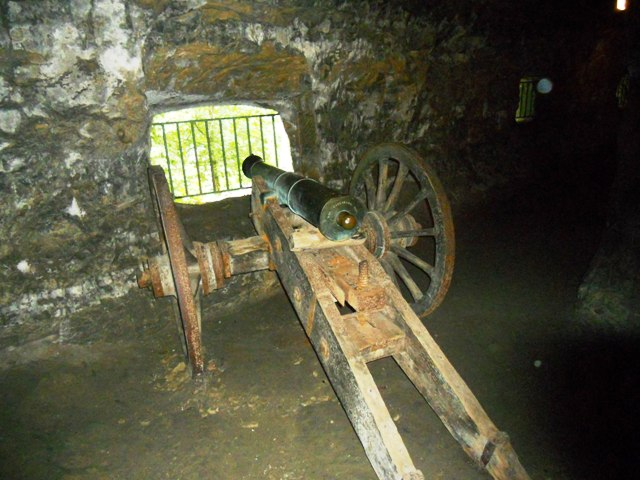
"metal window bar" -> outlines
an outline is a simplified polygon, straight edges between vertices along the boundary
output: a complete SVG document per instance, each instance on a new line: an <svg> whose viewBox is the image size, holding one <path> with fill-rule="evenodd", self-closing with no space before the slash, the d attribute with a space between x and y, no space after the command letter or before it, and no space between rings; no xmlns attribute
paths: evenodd
<svg viewBox="0 0 640 480"><path fill-rule="evenodd" d="M272 120L273 140L274 144L275 160L276 167L279 167L277 143L276 132L275 121L275 117L272 116Z"/></svg>
<svg viewBox="0 0 640 480"><path fill-rule="evenodd" d="M250 152L252 152L251 141L250 129L249 124L249 119L247 116L245 119L246 127L246 131L248 142L248 147Z"/></svg>
<svg viewBox="0 0 640 480"><path fill-rule="evenodd" d="M263 118L262 116L259 118L260 130L261 146L262 156L263 160L265 157L265 150L264 139L263 122Z"/></svg>
<svg viewBox="0 0 640 480"><path fill-rule="evenodd" d="M151 128L159 128L158 132L162 135L161 148L168 173L169 186L175 198L180 199L247 188L243 181L241 167L242 160L252 152L253 148L260 148L263 160L271 164L279 166L277 134L275 121L278 114L255 115L153 123ZM245 129L237 128L237 120L245 121ZM217 129L209 128L209 123L217 122ZM190 134L181 135L181 128L185 128ZM237 182L230 180L237 176ZM270 123L272 132L268 132ZM211 182L207 177L211 173ZM265 129L264 118L267 122ZM186 137L191 137L189 142Z"/></svg>
<svg viewBox="0 0 640 480"><path fill-rule="evenodd" d="M207 146L208 158L210 159L209 164L211 176L212 187L215 192L220 187L216 185L216 176L214 172L214 163L215 161L211 153L211 141L209 129L209 121L204 121L205 129L205 133L207 142Z"/></svg>
<svg viewBox="0 0 640 480"><path fill-rule="evenodd" d="M163 144L164 146L165 156L169 178L169 183L171 187L172 192L173 190L173 181L172 174L169 162L169 157L167 141L166 136L165 125L161 125Z"/></svg>
<svg viewBox="0 0 640 480"><path fill-rule="evenodd" d="M194 125L193 121L190 125L191 129L191 133L192 145L194 153L195 165L196 167L198 184L199 194L202 194L202 185L200 171L198 158L197 151L197 147Z"/></svg>
<svg viewBox="0 0 640 480"><path fill-rule="evenodd" d="M178 145L178 149L180 156L180 162L182 169L185 191L185 196L190 196L189 193L187 177L185 163L183 154L183 150L181 138L179 125L176 123L176 129ZM167 159L168 163L169 161L168 157Z"/></svg>
<svg viewBox="0 0 640 480"><path fill-rule="evenodd" d="M535 104L536 92L535 88L536 78L526 77L520 80L519 89L519 102L515 117L516 122L521 123L533 120L535 113Z"/></svg>
<svg viewBox="0 0 640 480"><path fill-rule="evenodd" d="M220 143L222 152L223 160L224 173L225 177L226 191L230 190L228 174L226 155L226 152L224 142L224 138L222 126L222 120L218 120L219 129L220 135Z"/></svg>
<svg viewBox="0 0 640 480"><path fill-rule="evenodd" d="M233 122L233 127L234 139L236 158L238 180L240 188L242 188L242 173L240 163L240 158L238 141L236 124L236 120L234 117Z"/></svg>

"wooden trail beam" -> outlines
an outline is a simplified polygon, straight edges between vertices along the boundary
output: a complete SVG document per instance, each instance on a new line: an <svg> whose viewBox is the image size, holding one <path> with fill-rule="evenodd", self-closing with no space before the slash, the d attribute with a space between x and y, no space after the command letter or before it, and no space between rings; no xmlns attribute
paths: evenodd
<svg viewBox="0 0 640 480"><path fill-rule="evenodd" d="M268 192L261 178L254 176L252 199L253 216L258 230L268 242L271 260L326 373L352 424L378 477L382 480L419 480L425 477L416 469L367 365L371 361L389 356L393 357L468 455L495 479L528 480L528 476L504 433L497 429L467 386L390 279L376 258L362 245L341 246L340 241L332 248L292 250L293 227L286 212ZM335 304L349 302L356 312L342 316ZM363 261L368 270L367 281L360 284Z"/></svg>

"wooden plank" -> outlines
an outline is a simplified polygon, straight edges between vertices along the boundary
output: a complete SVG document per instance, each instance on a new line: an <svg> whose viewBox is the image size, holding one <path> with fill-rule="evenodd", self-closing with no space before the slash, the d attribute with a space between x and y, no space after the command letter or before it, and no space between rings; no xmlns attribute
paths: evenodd
<svg viewBox="0 0 640 480"><path fill-rule="evenodd" d="M225 265L225 270L229 271L229 276L263 270L269 269L269 247L267 242L259 236L255 236L243 239L219 242L222 248L223 254L223 261Z"/></svg>
<svg viewBox="0 0 640 480"><path fill-rule="evenodd" d="M290 247L292 251L318 250L319 249L334 248L337 246L348 246L363 245L366 239L360 236L356 238L347 239L338 241L331 240L327 238L315 227L305 222L307 224L299 228L294 228L289 239Z"/></svg>
<svg viewBox="0 0 640 480"><path fill-rule="evenodd" d="M280 223L286 221L278 205L268 203L259 213L257 218L269 241L273 259L283 286L287 292L317 354L353 426L378 477L383 480L423 480L423 476L414 466L403 442L368 369L351 342L346 341L337 334L334 325L342 321L331 292L327 289L322 272L311 254L303 252L293 252L288 248L287 231Z"/></svg>
<svg viewBox="0 0 640 480"><path fill-rule="evenodd" d="M399 328L394 319L395 313L390 307L372 312L361 312L342 316L342 321L338 328L341 335L350 341L364 362L368 362L394 355L404 350L406 337L403 331Z"/></svg>
<svg viewBox="0 0 640 480"><path fill-rule="evenodd" d="M387 304L384 290L369 280L368 272L363 280L360 271L360 263L352 258L343 248L337 246L332 249L319 250L311 253L323 271L327 280L327 284L334 295L341 305L349 303L355 311L371 311L383 308Z"/></svg>
<svg viewBox="0 0 640 480"><path fill-rule="evenodd" d="M465 451L482 468L499 480L529 480L506 436L495 427L475 397L397 289L378 261L361 245L328 249L319 254L317 250L292 251L290 239L293 229L283 209L268 199L264 205L256 204L260 192L254 181L254 209L255 219L268 240L272 261L325 371L353 426L378 477L382 480L419 480L424 478L414 465L369 371L366 362L384 355L392 355ZM371 282L366 288L378 288L385 292L385 308L342 316L335 305L336 294L348 302L350 291L358 291L357 281L354 289L354 266L363 261L368 261ZM327 263L332 257L335 263L332 272Z"/></svg>
<svg viewBox="0 0 640 480"><path fill-rule="evenodd" d="M371 275L387 286L389 303L397 310L403 321L398 324L405 332L405 350L394 354L394 358L412 382L428 402L452 435L475 462L498 480L528 480L529 476L522 466L505 433L499 431L490 419L472 392L448 360L438 345L397 289L393 288L393 284L378 261L371 265ZM353 250L355 255L368 255L368 250L357 247Z"/></svg>

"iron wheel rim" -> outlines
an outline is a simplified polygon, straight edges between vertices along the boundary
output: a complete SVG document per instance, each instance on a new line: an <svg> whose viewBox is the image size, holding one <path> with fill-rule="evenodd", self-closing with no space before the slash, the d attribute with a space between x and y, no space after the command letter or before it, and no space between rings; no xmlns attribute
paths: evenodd
<svg viewBox="0 0 640 480"><path fill-rule="evenodd" d="M419 317L424 317L433 312L443 301L451 282L455 260L455 236L450 205L443 187L430 164L412 150L401 144L385 143L376 146L367 151L360 161L352 177L349 194L362 200L370 211L376 212L377 217L382 216L388 227L391 242L379 259L384 269L398 287L404 284L405 298ZM432 265L406 246L398 245L397 239L414 232L416 237L433 237L434 258ZM401 230L399 225L417 209L426 209L432 224L417 230ZM420 287L406 267L409 263L429 277L429 287ZM417 191L407 200L402 197L411 181Z"/></svg>
<svg viewBox="0 0 640 480"><path fill-rule="evenodd" d="M163 252L168 255L175 288L179 317L177 321L179 333L184 340L183 344L183 351L186 347L186 355L194 376L204 372L204 363L201 344L201 323L200 280L199 276L190 275L187 255L191 256L192 243L186 234L178 215L162 167L158 166L151 166L148 170L149 180L156 217L159 227Z"/></svg>

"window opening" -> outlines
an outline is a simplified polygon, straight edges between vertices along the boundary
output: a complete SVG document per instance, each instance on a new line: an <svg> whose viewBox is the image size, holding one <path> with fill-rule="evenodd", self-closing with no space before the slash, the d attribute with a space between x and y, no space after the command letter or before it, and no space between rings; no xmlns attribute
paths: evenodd
<svg viewBox="0 0 640 480"><path fill-rule="evenodd" d="M234 196L248 195L252 181L244 177L241 169L242 161L251 154L260 155L267 163L287 171L292 171L292 160L289 140L281 118L277 111L250 105L217 105L184 109L155 115L152 122L150 134L151 139L150 164L163 166L170 188L177 203L202 204Z"/></svg>
<svg viewBox="0 0 640 480"><path fill-rule="evenodd" d="M536 95L539 94L545 95L551 92L553 88L553 84L551 80L547 78L533 77L527 77L521 78L519 85L519 101L514 120L518 123L524 123L532 121L535 116L535 111Z"/></svg>

